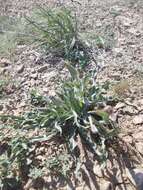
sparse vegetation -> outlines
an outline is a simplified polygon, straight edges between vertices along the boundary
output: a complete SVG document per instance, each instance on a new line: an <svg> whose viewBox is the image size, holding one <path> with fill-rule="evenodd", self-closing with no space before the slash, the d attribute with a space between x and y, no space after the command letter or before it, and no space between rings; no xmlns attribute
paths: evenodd
<svg viewBox="0 0 143 190"><path fill-rule="evenodd" d="M43 47L46 52L47 53L51 52L56 55L60 56L76 64L78 63L83 66L87 64L90 60L90 58L87 45L81 40L79 30L78 32L77 17L73 16L71 11L66 8L61 7L63 8L48 9L50 10L40 7L39 8L35 15L31 18L27 18L27 21L33 26L33 30L35 37L35 42L36 42L42 47Z"/></svg>
<svg viewBox="0 0 143 190"><path fill-rule="evenodd" d="M141 50L140 47L135 49L132 40L141 37L140 27L138 25L139 21L135 24L132 14L128 14L119 7L114 6L104 7L102 17L97 18L92 22L94 26L93 28L89 22L91 14L86 11L83 18L87 18L87 23L83 22L83 27L78 25L78 19L74 14L75 6L72 10L60 5L58 7L49 9L41 7L35 10L34 14L27 17L23 20L5 16L0 17L0 38L2 46L0 46L1 61L0 92L0 190L60 189L64 190L66 185L74 190L82 184L83 189L86 189L86 185L91 189L102 189L103 182L107 188L121 189L123 184L127 190L130 182L133 181L133 188L137 183L133 179L135 173L134 168L142 162L141 128L137 126L142 124L143 102L137 95L142 96L142 78L141 73L136 73L138 76L138 81L136 75L132 76L132 72L124 71L124 68L115 69L115 65L110 65L106 67L106 63L112 64L118 61L122 63L127 61L129 57L135 62ZM16 64L13 68L8 58L13 55L13 50L17 47L19 59L14 59ZM35 43L34 50L30 47L20 54L26 42ZM114 52L110 51L115 41L119 36L119 42ZM97 3L93 2L93 4L85 4L85 10L89 8L93 11L92 6ZM109 56L105 62L105 70L102 70L103 58ZM139 30L132 29L132 19L134 24ZM135 50L132 56L130 57L130 48ZM135 134L133 130L140 129L139 134ZM124 53L128 54L123 62ZM99 71L103 72L103 76L99 75ZM113 79L111 83L109 79L110 75ZM127 14L131 19L126 19ZM131 38L126 40L126 35ZM129 125L132 129L128 130ZM36 52L40 50L43 53ZM53 64L59 61L59 64ZM132 6L136 6L133 2ZM94 8L98 10L98 6ZM128 49L124 47L127 45Z"/></svg>
<svg viewBox="0 0 143 190"><path fill-rule="evenodd" d="M11 76L6 75L2 77L0 77L0 98L2 98L7 95L10 94L17 88L18 84L16 81L12 80Z"/></svg>
<svg viewBox="0 0 143 190"><path fill-rule="evenodd" d="M82 74L82 78L78 71L68 64L66 65L71 75L70 79L61 85L61 90L57 94L57 96L46 102L46 99L41 96L37 95L33 91L31 95L32 101L37 108L22 117L8 116L0 116L4 119L10 119L17 131L28 130L37 128L46 130L42 137L37 136L30 139L25 137L13 137L7 142L6 138L1 141L1 146L8 146L2 154L2 170L1 168L2 176L1 180L3 183L4 178L9 176L7 172L10 172L11 176L23 181L28 175L35 177L33 171L38 170L36 176L43 175L44 169L40 170L34 165L34 157L31 157L30 154L34 155L35 148L32 150L32 146L42 142L48 142L55 138L60 138L62 143L66 145L66 151L68 156L61 157L61 155L55 156L46 160L46 168L49 168L53 174L61 174L66 178L73 171L70 167L70 157L72 158L76 168L77 162L82 163L81 158L83 154L79 143L79 139L84 148L89 150L95 156L98 161L102 163L106 161L108 153L107 148L110 144L117 136L118 130L114 122L110 118L108 112L104 111L105 104L108 104L108 99L104 93L104 87L97 84L95 84L94 77ZM45 106L43 108L43 101Z"/></svg>

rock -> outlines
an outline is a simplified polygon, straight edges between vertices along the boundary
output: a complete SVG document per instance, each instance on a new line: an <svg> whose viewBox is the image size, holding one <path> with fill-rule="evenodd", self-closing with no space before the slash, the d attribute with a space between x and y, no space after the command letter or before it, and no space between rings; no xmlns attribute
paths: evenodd
<svg viewBox="0 0 143 190"><path fill-rule="evenodd" d="M100 186L102 190L111 190L112 188L111 182L107 181L104 181L102 185L101 183L101 186Z"/></svg>
<svg viewBox="0 0 143 190"><path fill-rule="evenodd" d="M141 114L139 115L134 117L133 119L133 123L136 125L143 124L143 114Z"/></svg>
<svg viewBox="0 0 143 190"><path fill-rule="evenodd" d="M102 169L100 165L96 163L94 166L93 170L95 175L101 178L103 177L102 173Z"/></svg>
<svg viewBox="0 0 143 190"><path fill-rule="evenodd" d="M35 74L36 72L37 71L33 68L32 70L32 68L30 69L32 74Z"/></svg>
<svg viewBox="0 0 143 190"><path fill-rule="evenodd" d="M142 141L137 143L136 142L136 147L139 153L140 152L142 155L143 151L143 146Z"/></svg>
<svg viewBox="0 0 143 190"><path fill-rule="evenodd" d="M50 71L52 72L46 73L41 77L47 82L48 82L52 80L52 78L54 82L54 78L58 75L57 74L55 71Z"/></svg>
<svg viewBox="0 0 143 190"><path fill-rule="evenodd" d="M32 189L33 183L34 185L33 179L29 179L25 186L24 187L25 190L34 190Z"/></svg>
<svg viewBox="0 0 143 190"><path fill-rule="evenodd" d="M50 98L51 97L52 97L56 95L56 92L54 90L50 90L48 94Z"/></svg>
<svg viewBox="0 0 143 190"><path fill-rule="evenodd" d="M139 31L134 28L130 28L129 30L128 28L128 32L136 36L137 37L139 37L141 34Z"/></svg>
<svg viewBox="0 0 143 190"><path fill-rule="evenodd" d="M43 162L46 158L44 156L40 155L39 154L36 158L41 161Z"/></svg>
<svg viewBox="0 0 143 190"><path fill-rule="evenodd" d="M116 111L117 110L121 108L125 107L125 103L121 102L117 103L117 105L115 107Z"/></svg>
<svg viewBox="0 0 143 190"><path fill-rule="evenodd" d="M133 138L130 136L124 136L123 139L126 143L131 144L133 143Z"/></svg>
<svg viewBox="0 0 143 190"><path fill-rule="evenodd" d="M137 168L131 171L132 173L132 175L135 181L136 185L138 189L139 190L143 190L143 169L141 168Z"/></svg>
<svg viewBox="0 0 143 190"><path fill-rule="evenodd" d="M49 91L49 90L46 86L44 89L43 87L43 92L46 93L50 92Z"/></svg>
<svg viewBox="0 0 143 190"><path fill-rule="evenodd" d="M116 80L119 81L121 80L121 74L119 73L112 73L111 76L112 77Z"/></svg>
<svg viewBox="0 0 143 190"><path fill-rule="evenodd" d="M138 109L137 111L134 107L129 106L125 106L127 107L123 108L123 112L126 114L130 115L134 115L138 113Z"/></svg>
<svg viewBox="0 0 143 190"><path fill-rule="evenodd" d="M101 21L97 21L96 24L97 27L101 27L102 26L102 22Z"/></svg>
<svg viewBox="0 0 143 190"><path fill-rule="evenodd" d="M112 113L109 117L112 121L116 122L118 117L118 113Z"/></svg>
<svg viewBox="0 0 143 190"><path fill-rule="evenodd" d="M128 169L130 168L125 168L126 172L126 175L130 182L135 186L136 186L136 182L134 178L136 176L132 175L134 174L133 170Z"/></svg>
<svg viewBox="0 0 143 190"><path fill-rule="evenodd" d="M143 131L135 131L132 135L133 137L136 141L141 142L143 139Z"/></svg>
<svg viewBox="0 0 143 190"><path fill-rule="evenodd" d="M143 105L143 99L141 99L140 101L139 99L139 104L142 105Z"/></svg>
<svg viewBox="0 0 143 190"><path fill-rule="evenodd" d="M112 114L113 112L113 107L108 105L104 108L104 111L108 113L108 114Z"/></svg>
<svg viewBox="0 0 143 190"><path fill-rule="evenodd" d="M8 69L7 67L5 68L0 68L0 75L5 73Z"/></svg>
<svg viewBox="0 0 143 190"><path fill-rule="evenodd" d="M38 74L36 73L33 74L32 73L30 77L34 79L37 79L38 78Z"/></svg>
<svg viewBox="0 0 143 190"><path fill-rule="evenodd" d="M3 105L1 103L0 105L0 111L4 110L3 109Z"/></svg>
<svg viewBox="0 0 143 190"><path fill-rule="evenodd" d="M123 55L122 51L124 50L121 48L115 48L114 51L117 57L121 57Z"/></svg>
<svg viewBox="0 0 143 190"><path fill-rule="evenodd" d="M123 184L119 184L117 185L115 190L138 190L130 183L131 184L127 183L124 182ZM30 188L30 190L31 190L31 189Z"/></svg>
<svg viewBox="0 0 143 190"><path fill-rule="evenodd" d="M9 66L11 64L10 60L4 58L0 60L0 66L5 67Z"/></svg>
<svg viewBox="0 0 143 190"><path fill-rule="evenodd" d="M46 70L47 70L48 67L46 65L41 67L37 70L39 73L41 73Z"/></svg>
<svg viewBox="0 0 143 190"><path fill-rule="evenodd" d="M133 22L132 20L126 17L122 16L120 16L120 20L123 26L128 27L130 27Z"/></svg>
<svg viewBox="0 0 143 190"><path fill-rule="evenodd" d="M17 67L17 73L19 73L19 74L23 72L24 70L24 65L21 65Z"/></svg>

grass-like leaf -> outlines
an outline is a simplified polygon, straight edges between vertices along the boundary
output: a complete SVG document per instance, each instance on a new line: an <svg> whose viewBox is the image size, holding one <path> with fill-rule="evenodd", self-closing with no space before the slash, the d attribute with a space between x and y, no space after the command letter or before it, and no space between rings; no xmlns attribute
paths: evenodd
<svg viewBox="0 0 143 190"><path fill-rule="evenodd" d="M90 58L85 43L80 39L80 35L78 30L77 27L77 22L76 18L72 15L71 11L65 8L46 9L39 6L38 10L35 15L31 18L26 18L29 24L33 27L33 31L35 34L35 40L39 45L45 49L47 53L52 52L52 53L62 57L74 63L79 63L83 66L87 64L89 62Z"/></svg>

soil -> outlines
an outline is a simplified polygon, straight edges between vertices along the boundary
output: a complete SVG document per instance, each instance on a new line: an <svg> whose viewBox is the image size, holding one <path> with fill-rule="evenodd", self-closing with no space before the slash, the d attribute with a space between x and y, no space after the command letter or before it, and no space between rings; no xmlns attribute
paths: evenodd
<svg viewBox="0 0 143 190"><path fill-rule="evenodd" d="M119 127L121 128L121 137L124 142L119 149L116 154L114 152L109 160L106 167L102 170L96 163L94 167L89 163L85 163L86 171L85 176L81 184L73 188L79 190L84 190L88 189L95 190L132 190L136 189L143 190L143 104L143 0L128 0L124 1L120 0L108 0L104 1L96 0L79 0L80 4L69 1L61 1L45 0L41 1L33 0L0 0L0 12L1 16L5 15L15 17L22 17L30 14L31 10L37 6L37 5L53 7L53 6L63 4L76 10L77 17L82 24L81 30L85 32L90 32L94 34L98 34L103 37L106 48L103 50L98 52L96 59L98 63L102 65L102 70L98 77L98 81L103 82L108 81L113 84L111 89L111 93L118 96L121 100L116 106L115 109L118 116ZM49 55L45 56L40 52L36 50L33 46L19 45L17 48L15 53L10 57L0 57L0 79L7 78L9 82L6 87L5 96L0 99L0 114L13 114L18 115L29 109L29 95L32 89L36 89L42 94L50 96L54 96L60 79L64 79L67 75L63 60ZM72 189L71 187L66 187L62 188L53 186L53 189ZM120 152L125 144L128 149Z"/></svg>

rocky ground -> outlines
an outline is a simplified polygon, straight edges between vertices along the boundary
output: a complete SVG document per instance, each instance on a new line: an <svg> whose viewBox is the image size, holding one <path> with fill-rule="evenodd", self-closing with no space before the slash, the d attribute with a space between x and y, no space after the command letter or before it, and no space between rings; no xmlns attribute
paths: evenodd
<svg viewBox="0 0 143 190"><path fill-rule="evenodd" d="M96 58L98 62L103 65L103 69L98 78L99 81L109 81L113 84L111 91L125 101L116 104L116 113L118 117L119 125L124 132L121 135L125 143L127 143L130 153L130 155L127 149L122 156L120 151L111 158L107 165L107 169L103 172L98 165L93 169L88 162L88 169L86 174L89 180L89 181L84 180L88 186L83 184L82 187L78 187L77 189L118 190L124 190L143 189L143 115L143 2L140 0L117 1L119 0L93 1L95 0L85 1L80 0L81 5L75 3L78 17L82 23L81 30L99 34L105 38L106 51L102 51ZM29 101L29 95L32 89L36 89L41 93L49 96L53 96L57 87L59 79L66 77L66 72L63 60L43 55L32 47L28 47L24 45L18 47L11 59L8 57L0 57L0 79L7 79L7 84L5 88L4 96L0 100L0 113L12 113L17 115L28 109ZM25 15L29 15L30 12L36 4L52 6L58 2L56 1L46 0L42 1L32 0L27 1L9 0L0 0L0 15L16 16L20 17ZM69 6L74 6L68 1L62 2Z"/></svg>

